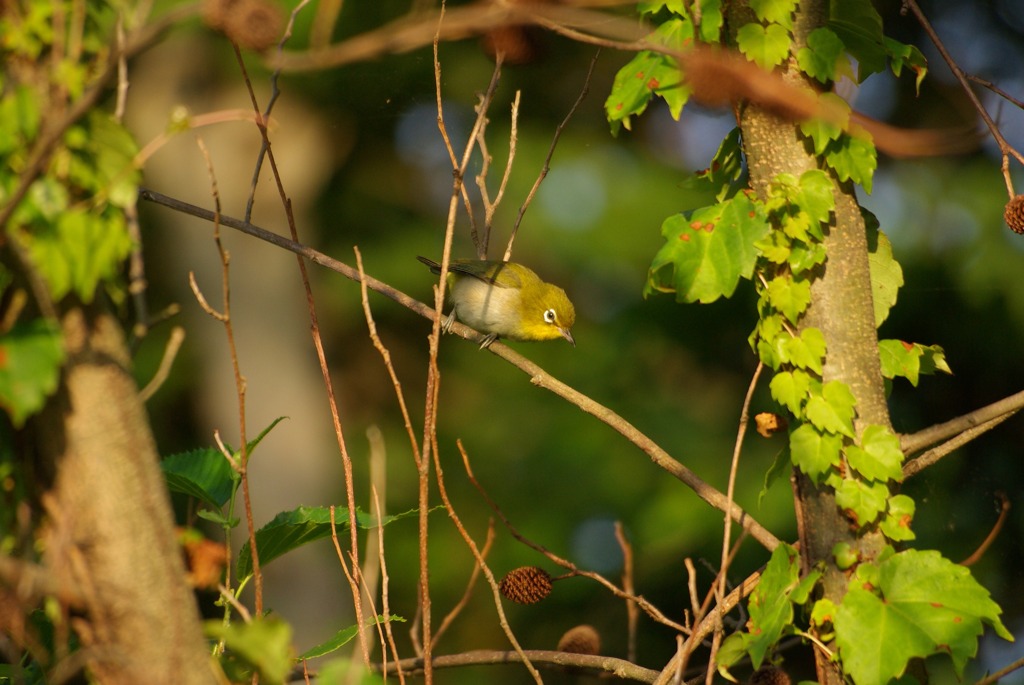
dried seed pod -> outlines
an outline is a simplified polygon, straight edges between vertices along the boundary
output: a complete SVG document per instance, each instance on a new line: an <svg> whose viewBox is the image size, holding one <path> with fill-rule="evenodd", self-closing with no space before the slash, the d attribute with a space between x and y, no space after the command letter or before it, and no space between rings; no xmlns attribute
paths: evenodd
<svg viewBox="0 0 1024 685"><path fill-rule="evenodd" d="M748 685L790 685L791 679L789 675L783 670L776 666L767 664L753 672L748 682Z"/></svg>
<svg viewBox="0 0 1024 685"><path fill-rule="evenodd" d="M501 594L511 601L522 604L533 604L545 599L550 593L552 589L552 578L548 573L539 567L527 566L515 569L507 573L500 583L499 587Z"/></svg>
<svg viewBox="0 0 1024 685"><path fill-rule="evenodd" d="M583 624L572 628L562 635L558 643L557 650L563 652L590 655L600 655L601 641L599 633L591 625Z"/></svg>
<svg viewBox="0 0 1024 685"><path fill-rule="evenodd" d="M778 414L770 412L760 412L754 416L756 430L763 437L770 437L776 433L787 429L788 423L785 418Z"/></svg>
<svg viewBox="0 0 1024 685"><path fill-rule="evenodd" d="M203 19L208 26L223 33L240 47L257 51L263 51L273 46L281 36L283 28L283 18L278 7L267 0L204 0L202 11Z"/></svg>
<svg viewBox="0 0 1024 685"><path fill-rule="evenodd" d="M1024 234L1024 195L1017 195L1006 204L1004 211L1004 218L1008 227L1016 233L1020 234Z"/></svg>

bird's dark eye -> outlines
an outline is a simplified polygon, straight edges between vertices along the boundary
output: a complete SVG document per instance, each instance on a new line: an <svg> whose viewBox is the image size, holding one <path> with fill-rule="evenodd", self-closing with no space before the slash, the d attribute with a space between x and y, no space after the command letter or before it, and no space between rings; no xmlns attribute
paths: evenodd
<svg viewBox="0 0 1024 685"><path fill-rule="evenodd" d="M546 309L543 314L545 322L551 324L556 321L556 314L554 309Z"/></svg>

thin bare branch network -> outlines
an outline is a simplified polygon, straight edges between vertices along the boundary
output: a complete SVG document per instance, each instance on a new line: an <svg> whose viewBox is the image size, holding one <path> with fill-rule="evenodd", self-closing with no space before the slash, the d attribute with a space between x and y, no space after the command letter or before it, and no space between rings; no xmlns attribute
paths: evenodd
<svg viewBox="0 0 1024 685"><path fill-rule="evenodd" d="M434 668L450 668L477 665L501 665L520 662L524 656L533 663L560 670L569 669L585 669L596 674L603 674L620 679L643 683L654 683L659 672L644 668L625 660L612 657L575 654L560 651L524 650L521 655L514 651L477 650L451 655L440 655L432 657ZM408 673L416 673L421 671L423 666L422 658L402 659L399 665Z"/></svg>
<svg viewBox="0 0 1024 685"><path fill-rule="evenodd" d="M474 564L465 588L463 595L444 618L433 635L435 645L454 622L457 617L468 604L481 573L481 568L480 564ZM488 522L488 527L484 544L480 551L481 557L486 560L490 554L495 538L495 522L492 516Z"/></svg>
<svg viewBox="0 0 1024 685"><path fill-rule="evenodd" d="M311 334L320 365L333 425L345 476L346 504L350 522L349 553L352 560L351 574L346 573L350 586L357 625L364 626L364 617L359 560L358 526L353 523L357 520L352 462L347 447L321 337L318 316L305 262L297 256L297 264L306 297L307 307L311 323ZM287 194L270 141L266 118L261 114L259 104L240 51L234 45L236 58L248 92L256 125L262 141L262 148L265 152L287 221L292 240L298 243L298 232L290 198ZM370 664L369 650L360 631L359 640L364 663ZM258 161L262 165L262 153ZM287 40L287 32L283 40Z"/></svg>
<svg viewBox="0 0 1024 685"><path fill-rule="evenodd" d="M729 509L734 501L735 485L743 443L749 423L749 411L754 392L764 367L763 363L759 362L753 374L743 401L730 469L726 495ZM730 555L730 545L732 530L731 519L727 513L725 518L722 543L721 564L718 581L714 585L714 592L718 604L723 605L727 587L728 569L735 550ZM721 641L723 629L722 616L719 613L715 626L709 662L714 663ZM708 668L706 685L711 685L714 669Z"/></svg>
<svg viewBox="0 0 1024 685"><path fill-rule="evenodd" d="M1002 134L998 126L989 114L981 101L970 84L969 78L953 58L932 25L915 0L904 0L904 5L910 9L939 52L943 59L947 64L974 108L983 121L999 147L1003 159L1002 170L1009 197L1013 198L1015 194L1011 175L1009 171L1009 157L1013 156L1020 164L1024 165L1024 155L1011 146Z"/></svg>
<svg viewBox="0 0 1024 685"><path fill-rule="evenodd" d="M525 214L537 192L550 170L550 164L561 135L589 92L590 83L600 51L596 51L592 58L580 93L576 100L565 117L556 128L552 141L540 172L519 210L510 235L503 259L505 262L510 260L514 242Z"/></svg>
<svg viewBox="0 0 1024 685"><path fill-rule="evenodd" d="M460 448L467 477L509 531L517 540L540 553L554 563L569 571L570 575L576 575L592 579L610 590L616 597L634 603L646 612L655 621L681 632L689 633L688 628L670 619L652 604L641 596L629 594L612 583L599 574L581 569L571 562L555 554L543 546L522 535L506 516L475 477L469 462L468 453Z"/></svg>
<svg viewBox="0 0 1024 685"><path fill-rule="evenodd" d="M214 204L213 236L221 264L222 311L219 315L213 314L223 325L231 361L238 407L239 453L237 460L233 465L241 478L241 486L251 559L254 589L254 611L259 617L263 610L263 578L259 560L248 470L249 450L247 433L246 380L242 373L237 351L234 327L231 316L230 256L221 239L220 228L221 205L219 190L212 160L202 137L196 134L195 139L206 165L210 181L210 189ZM190 284L199 298L200 294L192 273L190 273ZM212 314L212 309L206 304L205 309Z"/></svg>
<svg viewBox="0 0 1024 685"><path fill-rule="evenodd" d="M431 45L436 41L450 41L466 38L508 25L537 25L569 34L573 39L605 47L628 50L657 49L655 45L644 40L650 32L650 28L634 19L605 12L553 3L479 3L449 8L443 7L426 12L414 12L383 26L330 46L303 51L285 52L271 56L268 61L271 68L287 71L308 71L335 67L376 58L386 54L400 54ZM619 2L602 4L627 4Z"/></svg>
<svg viewBox="0 0 1024 685"><path fill-rule="evenodd" d="M723 512L730 510L734 521L749 531L752 537L771 551L780 543L777 538L746 512L734 504L731 508L726 506L726 496L698 476L618 414L552 376L539 366L500 341L488 346L487 351L514 365L526 374L535 385L547 389L602 421L632 442L657 465L691 488L702 499ZM358 282L360 278L358 270L323 253L264 229L231 217L221 216L221 224L275 245ZM369 289L382 294L414 312L435 322L435 331L439 331L440 318L434 309L381 281L368 275L364 278ZM212 213L205 209L172 198L152 190L142 188L139 193L141 198L211 221ZM456 321L451 333L480 344L485 336Z"/></svg>
<svg viewBox="0 0 1024 685"><path fill-rule="evenodd" d="M900 446L905 455L911 455L926 447L971 431L969 438L976 437L994 426L991 422L996 419L1008 418L1024 408L1024 390L953 419L934 425L911 434L900 435ZM914 472L921 470L917 468Z"/></svg>
<svg viewBox="0 0 1024 685"><path fill-rule="evenodd" d="M490 587L495 607L501 627L513 648L530 674L539 685L544 685L541 676L525 653L509 624L503 607L498 583L495 578L479 548L462 523L451 502L444 483L443 472L441 467L435 435L434 454L436 480L442 501L457 529L473 556L477 565L481 570ZM457 446L465 461L466 454L461 441L457 441Z"/></svg>

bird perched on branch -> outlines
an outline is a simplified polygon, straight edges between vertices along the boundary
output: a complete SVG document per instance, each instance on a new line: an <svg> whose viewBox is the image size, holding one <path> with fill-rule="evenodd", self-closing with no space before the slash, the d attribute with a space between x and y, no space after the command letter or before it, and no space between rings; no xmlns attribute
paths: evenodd
<svg viewBox="0 0 1024 685"><path fill-rule="evenodd" d="M481 348L487 347L498 337L515 341L541 341L563 338L575 346L571 330L575 320L575 310L564 290L540 279L534 271L518 263L497 261L455 259L450 262L447 283L454 308L442 323L443 330L448 333L456 319L486 335ZM441 265L432 260L421 256L417 258L436 274L440 273Z"/></svg>

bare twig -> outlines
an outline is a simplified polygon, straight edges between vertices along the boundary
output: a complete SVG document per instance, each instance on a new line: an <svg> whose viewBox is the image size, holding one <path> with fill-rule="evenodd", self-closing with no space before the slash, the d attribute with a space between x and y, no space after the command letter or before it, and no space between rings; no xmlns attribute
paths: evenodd
<svg viewBox="0 0 1024 685"><path fill-rule="evenodd" d="M682 676L684 659L687 658L693 647L714 630L721 617L733 609L745 597L749 595L758 584L761 574L760 569L746 578L726 596L723 602L715 606L704 619L695 625L686 642L691 643L688 648L678 651L666 665L654 682L658 685L667 685Z"/></svg>
<svg viewBox="0 0 1024 685"><path fill-rule="evenodd" d="M349 581L356 621L359 626L364 625L364 616L361 587L355 489L352 462L347 447L321 337L318 317L305 262L297 257L297 264L306 297L312 339L317 353L332 418L332 422L345 476L346 505L349 517L349 552L352 562L351 575L346 574ZM298 243L298 232L290 198L288 196L278 167L269 136L266 117L261 114L257 97L252 87L242 55L235 46L236 59L248 90L256 124L286 218L292 240ZM359 637L364 663L370 664L369 652L360 632Z"/></svg>
<svg viewBox="0 0 1024 685"><path fill-rule="evenodd" d="M541 184L546 177L550 170L550 164L560 136L579 107L589 92L589 87L594 68L600 51L596 51L592 58L588 70L581 92L565 117L559 124L556 129L540 172L519 210L511 232L504 256L504 261L509 261L511 257L512 247L524 215L532 201Z"/></svg>
<svg viewBox="0 0 1024 685"><path fill-rule="evenodd" d="M220 595L225 601L228 604L236 610L244 623L251 623L252 619L250 612L244 605L240 603L231 590L223 584L218 584L218 591Z"/></svg>
<svg viewBox="0 0 1024 685"><path fill-rule="evenodd" d="M627 594L635 596L634 569L634 558L633 549L627 537L621 521L615 521L615 535L623 555L622 589ZM627 621L627 660L634 663L636 659L636 645L639 610L636 604L632 601L626 601Z"/></svg>
<svg viewBox="0 0 1024 685"><path fill-rule="evenodd" d="M508 623L503 607L498 583L475 542L463 525L448 496L444 480L436 443L434 447L434 454L436 478L440 495L449 515L473 556L491 588L493 598L500 624L514 650L520 657L527 670L538 684L544 685L540 675L527 656ZM461 441L457 441L457 446L465 463L469 459Z"/></svg>
<svg viewBox="0 0 1024 685"><path fill-rule="evenodd" d="M381 498L375 485L373 488L374 508L379 523L377 527L378 532L377 539L381 573L381 587L382 607L384 619L383 624L387 642L396 663L400 660L390 620L389 578L384 550L384 539L383 508L380 502ZM405 684L405 675L399 665L397 672L400 683ZM383 664L387 664L387 647L382 646L382 651L384 655Z"/></svg>
<svg viewBox="0 0 1024 685"><path fill-rule="evenodd" d="M1019 163L1024 164L1024 157L1007 142L997 125L985 108L971 86L967 76L952 57L927 18L920 8L915 0L904 0L904 5L910 9L932 41L957 80L976 111L986 125L999 148L1003 159L1002 170L1009 197L1013 198L1015 194L1011 177L1008 166L1008 160L1011 155L1016 158Z"/></svg>
<svg viewBox="0 0 1024 685"><path fill-rule="evenodd" d="M431 45L436 40L451 41L473 36L510 24L532 24L571 33L574 39L611 47L636 50L656 47L641 40L650 33L650 28L632 18L576 7L561 6L553 3L478 3L411 14L385 25L323 49L275 54L268 61L271 68L280 68L286 71L305 71L329 68L376 58L386 54L400 54Z"/></svg>
<svg viewBox="0 0 1024 685"><path fill-rule="evenodd" d="M174 326L166 343L163 355L156 372L150 381L139 393L140 398L144 403L159 389L169 376L170 370L185 338L185 329L180 326Z"/></svg>
<svg viewBox="0 0 1024 685"><path fill-rule="evenodd" d="M358 247L354 245L353 250L356 257L364 314L368 327L368 333L375 348L381 355L392 384L409 441L415 464L419 467L421 456L419 445L415 435L409 410L402 390L402 386L392 363L390 353L379 337L369 304L367 278L363 268L362 256Z"/></svg>
<svg viewBox="0 0 1024 685"><path fill-rule="evenodd" d="M433 635L435 646L446 631L469 602L480 575L481 568L479 564L474 564L462 597L443 619ZM488 523L488 528L484 544L480 552L481 556L485 559L489 556L495 537L495 523L492 516Z"/></svg>
<svg viewBox="0 0 1024 685"><path fill-rule="evenodd" d="M638 666L628 661L611 657L576 654L566 652L535 650L524 650L521 655L514 651L500 651L480 650L463 652L455 655L442 655L433 657L433 665L438 668L448 668L478 665L500 665L519 662L526 658L536 664L562 669L566 668L585 669L597 674L606 674L616 678L643 683L654 683L659 672ZM423 669L423 658L403 659L397 666L401 666L407 673L414 673Z"/></svg>
<svg viewBox="0 0 1024 685"><path fill-rule="evenodd" d="M1008 101L1018 108L1024 110L1024 101L1014 97L1001 88L990 81L972 74L965 74L966 78L974 82L991 91L997 95Z"/></svg>
<svg viewBox="0 0 1024 685"><path fill-rule="evenodd" d="M979 547L967 558L959 563L964 566L971 566L980 560L995 540L1002 528L1010 511L1011 506L1010 501L1004 492L999 491L997 495L1000 501L1000 512L996 522L989 533Z"/></svg>
<svg viewBox="0 0 1024 685"><path fill-rule="evenodd" d="M1024 657L1014 661L1004 668L981 679L975 682L974 685L992 685L1011 673L1024 667Z"/></svg>
<svg viewBox="0 0 1024 685"><path fill-rule="evenodd" d="M953 419L924 429L915 433L900 435L900 446L904 454L910 455L924 448L960 434L966 431L983 425L997 418L1011 416L1024 407L1024 390Z"/></svg>
<svg viewBox="0 0 1024 685"><path fill-rule="evenodd" d="M223 310L219 316L214 315L223 325L230 356L238 405L239 455L237 464L233 464L241 479L241 487L249 541L254 585L254 609L257 617L263 614L263 577L259 561L248 473L249 452L247 435L246 380L241 371L231 313L230 256L223 244L220 233L220 214L221 208L219 190L211 158L202 138L196 134L196 141L207 167L214 204L213 237L221 264L221 294ZM201 296L195 284L194 275L190 272L190 284L197 296ZM207 306L208 311L213 311Z"/></svg>
<svg viewBox="0 0 1024 685"><path fill-rule="evenodd" d="M269 138L264 134L261 138L261 145L254 168L250 186L250 192L246 202L245 219L250 221L255 199L255 194L263 164L269 149ZM279 79L281 71L277 69L272 74L270 78L271 93L262 115L263 122L269 121L271 112L280 94ZM277 52L280 54L284 46L291 37L295 21L298 15L310 1L308 0L301 0L292 11L282 36L277 47ZM248 75L243 65L243 74L247 88L252 95L253 91L248 79ZM254 94L252 96L252 104L259 117ZM233 45L237 56L241 60L237 45Z"/></svg>
<svg viewBox="0 0 1024 685"><path fill-rule="evenodd" d="M542 554L554 563L566 569L570 574L585 577L595 581L607 588L617 597L634 603L642 609L655 621L681 632L689 634L688 628L668 618L661 611L642 596L629 594L599 574L581 569L571 562L555 554L543 546L523 536L509 520L475 477L469 462L467 453L460 449L463 459L465 470L470 481L509 531L517 540Z"/></svg>
<svg viewBox="0 0 1024 685"><path fill-rule="evenodd" d="M957 449L996 427L1011 417L1014 414L1006 414L966 430L949 440L935 447L904 463L903 470L904 480L922 471L926 468L934 464Z"/></svg>
<svg viewBox="0 0 1024 685"><path fill-rule="evenodd" d="M138 217L137 199L125 208L125 215L128 234L133 246L128 259L129 265L128 276L129 280L128 292L131 297L134 310L135 321L132 326L130 345L132 349L148 334L149 324L148 308L145 295L147 287L145 275L145 266L142 251L143 242Z"/></svg>
<svg viewBox="0 0 1024 685"><path fill-rule="evenodd" d="M745 435L749 422L749 410L751 401L764 365L759 361L751 379L742 407L738 430L733 452L726 495L729 508L734 500L735 482L738 471L739 460ZM732 529L731 519L727 513L725 519L722 543L721 564L718 581L715 585L714 590L718 605L723 604L728 582L728 569L731 557L730 548ZM709 663L714 663L723 633L722 614L718 614L714 628L714 632ZM706 678L707 685L711 685L714 669L709 667Z"/></svg>

